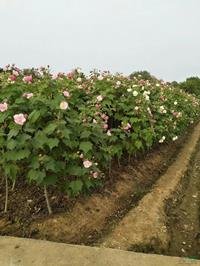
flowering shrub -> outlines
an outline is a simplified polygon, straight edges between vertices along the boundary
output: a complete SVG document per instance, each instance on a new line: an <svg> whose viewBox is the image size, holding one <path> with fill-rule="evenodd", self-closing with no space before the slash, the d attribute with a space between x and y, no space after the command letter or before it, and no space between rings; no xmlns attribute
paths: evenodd
<svg viewBox="0 0 200 266"><path fill-rule="evenodd" d="M13 65L6 67L0 75L0 165L5 178L10 179L14 182L19 176L23 176L29 183L33 182L45 187L45 194L48 204L47 185L55 185L73 197L83 190L88 190L100 184L104 173L114 157L120 159L125 154L133 155L140 150L150 148L153 144L176 140L178 136L184 133L185 129L199 117L199 101L192 96L170 85L155 79L150 80L143 80L138 77L126 77L120 74L112 75L108 72L91 72L89 76L85 76L79 68L68 74L60 73L54 76L46 68L20 70Z"/></svg>

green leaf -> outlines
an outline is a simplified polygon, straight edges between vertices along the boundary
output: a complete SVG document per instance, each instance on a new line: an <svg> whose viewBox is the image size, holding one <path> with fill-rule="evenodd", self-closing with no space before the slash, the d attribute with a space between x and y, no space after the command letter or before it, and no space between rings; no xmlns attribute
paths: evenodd
<svg viewBox="0 0 200 266"><path fill-rule="evenodd" d="M88 138L91 134L91 132L89 131L83 131L81 134L80 138L83 139L84 138Z"/></svg>
<svg viewBox="0 0 200 266"><path fill-rule="evenodd" d="M3 112L5 113L0 113L0 123L3 123L5 120L9 115L9 113L7 112Z"/></svg>
<svg viewBox="0 0 200 266"><path fill-rule="evenodd" d="M46 179L42 182L46 185L52 185L56 184L58 177L55 175L48 175L44 178Z"/></svg>
<svg viewBox="0 0 200 266"><path fill-rule="evenodd" d="M51 150L55 147L57 147L59 143L59 140L56 138L48 138L47 142L46 143L49 147Z"/></svg>
<svg viewBox="0 0 200 266"><path fill-rule="evenodd" d="M43 132L48 135L52 134L55 130L57 128L57 124L54 122L55 123L50 123L49 125L44 128Z"/></svg>
<svg viewBox="0 0 200 266"><path fill-rule="evenodd" d="M34 112L33 110L29 116L29 119L30 123L35 123L39 118L41 114L41 112L37 110L34 110Z"/></svg>
<svg viewBox="0 0 200 266"><path fill-rule="evenodd" d="M16 147L17 143L15 140L11 139L11 141L10 139L7 145L7 149L12 150Z"/></svg>
<svg viewBox="0 0 200 266"><path fill-rule="evenodd" d="M69 175L76 176L82 176L84 175L86 170L80 167L81 166L74 165L70 165L72 166L68 166L66 170Z"/></svg>
<svg viewBox="0 0 200 266"><path fill-rule="evenodd" d="M85 154L89 151L92 150L93 144L90 142L81 142L79 147L81 151L82 150Z"/></svg>
<svg viewBox="0 0 200 266"><path fill-rule="evenodd" d="M31 160L30 167L34 169L38 169L40 167L39 158L38 156L35 156L31 158Z"/></svg>
<svg viewBox="0 0 200 266"><path fill-rule="evenodd" d="M15 180L17 175L17 173L19 170L18 166L13 164L5 164L7 165L3 165L4 170L6 175L13 180Z"/></svg>
<svg viewBox="0 0 200 266"><path fill-rule="evenodd" d="M73 196L75 196L81 191L83 186L83 182L82 181L78 179L79 180L71 181L69 185L69 189L71 190Z"/></svg>
<svg viewBox="0 0 200 266"><path fill-rule="evenodd" d="M28 172L28 178L30 181L34 181L38 183L39 184L41 184L46 176L46 172L45 171L41 171L32 169Z"/></svg>
<svg viewBox="0 0 200 266"><path fill-rule="evenodd" d="M8 140L9 140L13 137L17 136L17 134L18 134L20 129L18 128L14 128L10 130L8 134Z"/></svg>
<svg viewBox="0 0 200 266"><path fill-rule="evenodd" d="M14 161L21 160L26 158L30 155L30 151L27 149L22 149L24 150L12 151L8 151L4 153L4 158L8 161Z"/></svg>
<svg viewBox="0 0 200 266"><path fill-rule="evenodd" d="M135 143L136 148L139 149L143 147L143 145L141 141L140 140L136 140Z"/></svg>

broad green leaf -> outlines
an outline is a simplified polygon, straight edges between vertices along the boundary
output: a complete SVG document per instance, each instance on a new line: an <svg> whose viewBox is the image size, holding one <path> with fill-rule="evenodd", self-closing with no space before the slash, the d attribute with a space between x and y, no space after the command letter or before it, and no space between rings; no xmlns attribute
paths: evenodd
<svg viewBox="0 0 200 266"><path fill-rule="evenodd" d="M51 151L54 147L57 147L59 143L59 139L55 138L48 138L46 143L49 147Z"/></svg>
<svg viewBox="0 0 200 266"><path fill-rule="evenodd" d="M33 110L35 111L32 111L28 118L30 123L32 123L32 124L36 122L39 118L41 114L41 112L37 110Z"/></svg>
<svg viewBox="0 0 200 266"><path fill-rule="evenodd" d="M55 123L50 123L49 125L44 128L43 132L48 135L52 134L55 130L57 128L57 124L54 122Z"/></svg>
<svg viewBox="0 0 200 266"><path fill-rule="evenodd" d="M81 151L82 150L85 154L89 151L92 150L93 144L92 143L87 141L88 142L81 142L79 147Z"/></svg>
<svg viewBox="0 0 200 266"><path fill-rule="evenodd" d="M13 150L17 145L17 141L12 139L8 141L7 147L9 150Z"/></svg>
<svg viewBox="0 0 200 266"><path fill-rule="evenodd" d="M28 172L28 178L30 181L34 181L38 183L39 184L41 184L46 176L46 172L45 171L41 171L32 169Z"/></svg>
<svg viewBox="0 0 200 266"><path fill-rule="evenodd" d="M17 136L18 132L19 134L20 129L18 128L14 128L10 130L8 134L8 140L9 140L13 137Z"/></svg>
<svg viewBox="0 0 200 266"><path fill-rule="evenodd" d="M78 179L79 180L72 181L70 182L69 187L71 190L73 196L77 195L80 191L81 192L83 186L83 182L82 181Z"/></svg>

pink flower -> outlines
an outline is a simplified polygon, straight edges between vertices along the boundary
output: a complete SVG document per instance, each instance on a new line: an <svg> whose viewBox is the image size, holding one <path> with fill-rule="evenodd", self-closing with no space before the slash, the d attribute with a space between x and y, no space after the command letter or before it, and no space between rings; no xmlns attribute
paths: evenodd
<svg viewBox="0 0 200 266"><path fill-rule="evenodd" d="M68 98L70 98L70 94L66 89L64 92L63 90L63 95Z"/></svg>
<svg viewBox="0 0 200 266"><path fill-rule="evenodd" d="M128 122L127 124L124 128L124 130L128 131L131 127L131 126Z"/></svg>
<svg viewBox="0 0 200 266"><path fill-rule="evenodd" d="M60 109L64 110L68 109L68 103L64 101L63 100L60 104Z"/></svg>
<svg viewBox="0 0 200 266"><path fill-rule="evenodd" d="M33 75L28 75L30 76L25 76L23 79L23 81L27 83L31 83L33 79L32 76Z"/></svg>
<svg viewBox="0 0 200 266"><path fill-rule="evenodd" d="M80 158L83 159L84 157L84 155L82 154L80 154Z"/></svg>
<svg viewBox="0 0 200 266"><path fill-rule="evenodd" d="M93 178L97 178L99 174L97 173L99 172L93 172L92 176L93 174Z"/></svg>
<svg viewBox="0 0 200 266"><path fill-rule="evenodd" d="M96 104L95 107L97 108L101 108L101 104Z"/></svg>
<svg viewBox="0 0 200 266"><path fill-rule="evenodd" d="M101 118L106 121L110 118L105 114L102 114L101 117Z"/></svg>
<svg viewBox="0 0 200 266"><path fill-rule="evenodd" d="M8 107L7 103L0 103L0 112L3 112L7 110L8 108Z"/></svg>
<svg viewBox="0 0 200 266"><path fill-rule="evenodd" d="M83 164L85 168L90 168L92 166L92 162L88 160L84 160L86 161L83 161Z"/></svg>
<svg viewBox="0 0 200 266"><path fill-rule="evenodd" d="M68 79L72 79L73 77L73 72L69 72L71 73L67 73L66 75Z"/></svg>
<svg viewBox="0 0 200 266"><path fill-rule="evenodd" d="M101 95L100 95L96 97L97 101L99 101L99 102L103 100L103 96Z"/></svg>
<svg viewBox="0 0 200 266"><path fill-rule="evenodd" d="M19 125L23 125L26 121L26 118L24 114L20 113L21 114L17 114L13 116L15 123Z"/></svg>
<svg viewBox="0 0 200 266"><path fill-rule="evenodd" d="M33 97L33 93L24 93L23 96L24 97L27 99L31 99L29 98Z"/></svg>
<svg viewBox="0 0 200 266"><path fill-rule="evenodd" d="M16 76L14 75L10 75L8 79L8 80L12 81L16 81Z"/></svg>
<svg viewBox="0 0 200 266"><path fill-rule="evenodd" d="M103 127L103 129L107 129L108 128L108 124L104 124Z"/></svg>

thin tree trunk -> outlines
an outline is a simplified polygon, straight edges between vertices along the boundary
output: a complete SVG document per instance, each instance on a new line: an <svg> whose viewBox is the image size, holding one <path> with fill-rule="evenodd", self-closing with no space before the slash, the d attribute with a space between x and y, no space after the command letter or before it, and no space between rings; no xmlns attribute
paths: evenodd
<svg viewBox="0 0 200 266"><path fill-rule="evenodd" d="M50 204L47 191L46 184L44 187L44 193L45 197L48 210L49 214L51 215L52 214L52 210Z"/></svg>
<svg viewBox="0 0 200 266"><path fill-rule="evenodd" d="M5 177L5 193L6 191L5 196L5 202L4 213L7 213L8 207L8 179L6 175Z"/></svg>

